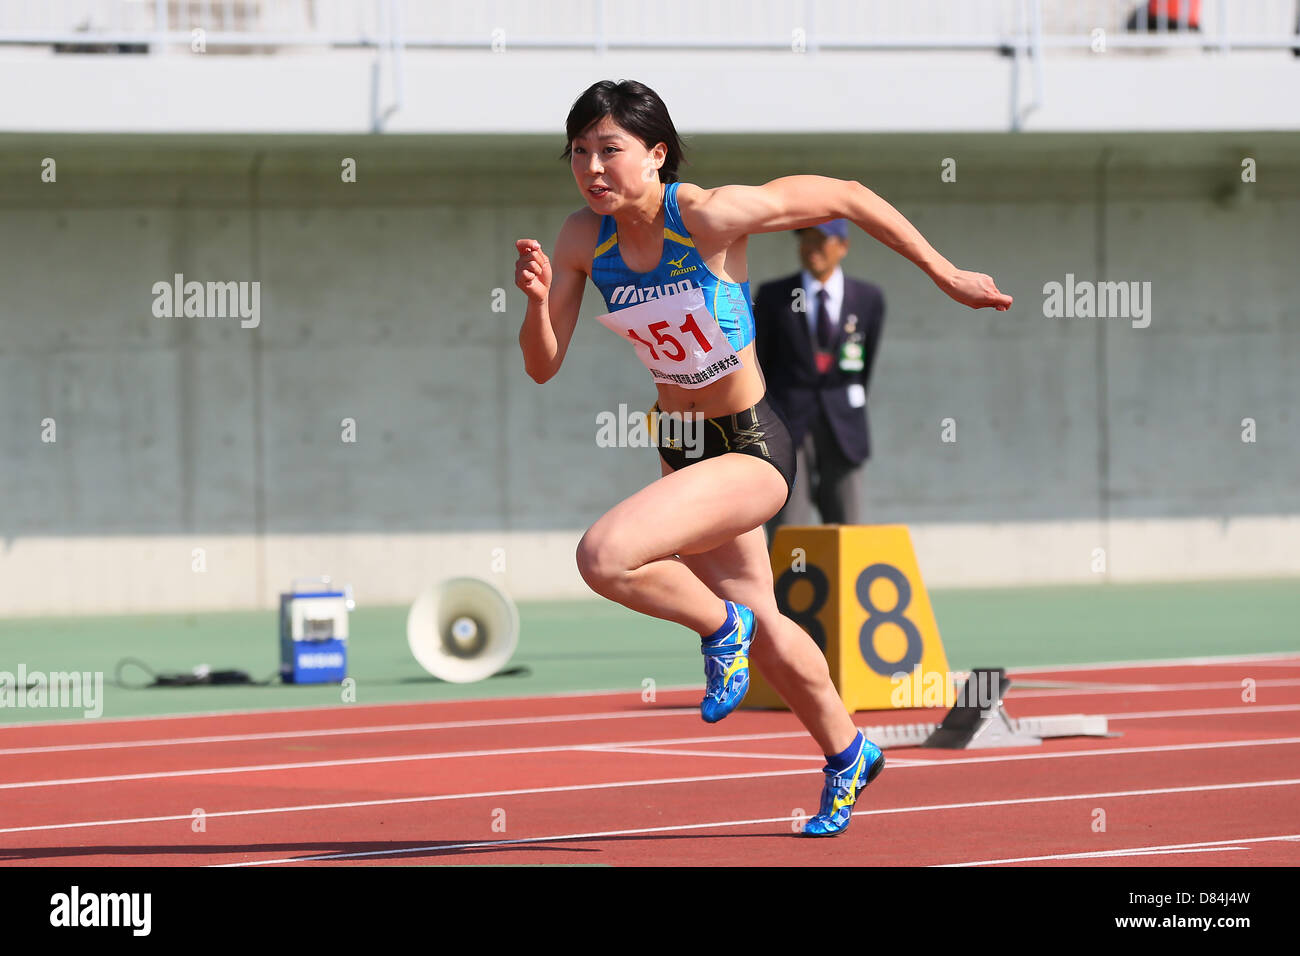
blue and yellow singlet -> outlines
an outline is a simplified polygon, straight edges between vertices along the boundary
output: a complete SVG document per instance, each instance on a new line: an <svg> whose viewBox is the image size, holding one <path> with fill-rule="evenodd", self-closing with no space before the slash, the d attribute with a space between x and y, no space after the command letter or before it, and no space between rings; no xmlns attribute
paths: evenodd
<svg viewBox="0 0 1300 956"><path fill-rule="evenodd" d="M650 300L695 287L703 288L706 303L732 347L738 352L755 339L755 322L751 306L749 282L738 283L722 280L709 270L681 220L676 195L678 183L670 183L664 191L665 218L663 252L658 266L650 272L637 273L628 268L620 254L615 219L609 215L602 216L599 236L592 263L592 279L604 298L611 313Z"/></svg>

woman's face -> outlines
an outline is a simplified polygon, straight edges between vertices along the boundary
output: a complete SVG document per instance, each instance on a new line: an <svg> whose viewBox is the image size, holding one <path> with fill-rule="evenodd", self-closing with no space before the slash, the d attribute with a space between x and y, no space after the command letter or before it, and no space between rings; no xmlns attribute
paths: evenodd
<svg viewBox="0 0 1300 956"><path fill-rule="evenodd" d="M611 214L621 207L632 204L652 190L658 196L660 188L658 172L666 158L667 148L662 142L648 150L640 139L616 124L607 115L592 125L572 143L571 167L578 186L590 208L602 214Z"/></svg>

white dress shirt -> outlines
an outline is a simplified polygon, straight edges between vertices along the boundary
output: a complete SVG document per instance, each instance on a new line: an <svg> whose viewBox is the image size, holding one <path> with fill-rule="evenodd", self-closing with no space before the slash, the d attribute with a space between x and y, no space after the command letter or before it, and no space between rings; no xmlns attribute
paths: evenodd
<svg viewBox="0 0 1300 956"><path fill-rule="evenodd" d="M801 270L801 280L807 306L806 319L811 339L815 349L817 341L816 319L817 303L817 293L824 287L827 293L826 310L831 323L832 335L839 324L844 290L844 279L842 270L838 265L824 285L806 270Z"/></svg>

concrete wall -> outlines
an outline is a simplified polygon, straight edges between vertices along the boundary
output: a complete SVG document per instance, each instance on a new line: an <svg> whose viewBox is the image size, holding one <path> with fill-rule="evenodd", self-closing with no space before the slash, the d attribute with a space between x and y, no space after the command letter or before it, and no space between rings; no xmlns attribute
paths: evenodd
<svg viewBox="0 0 1300 956"><path fill-rule="evenodd" d="M408 602L422 584L463 572L494 577L518 597L586 595L571 558L579 534L606 508L659 475L653 450L598 448L596 413L649 407L654 391L631 351L595 322L581 324L561 374L542 387L525 376L516 341L524 299L512 285L513 240L537 236L549 248L564 216L581 203L554 136L246 137L3 136L0 140L0 440L4 498L0 513L0 614L268 606L293 576L325 572L355 585L362 602ZM912 524L923 568L932 585L1300 573L1300 241L1300 136L1257 133L1162 135L701 136L690 140L684 178L707 186L809 172L859 179L890 199L956 264L992 274L1018 301L1009 313L971 312L946 299L910 264L856 230L846 270L884 286L889 310L869 403L875 454L863 477L870 520ZM1045 317L1043 285L1066 277L1151 282L1153 321ZM260 282L260 325L243 329L238 318L156 318L152 287L178 273L188 280ZM797 269L792 237L776 234L750 240L753 285ZM583 317L605 311L596 290L587 288ZM1255 159L1258 182L1240 184L1242 158ZM343 158L358 160L357 183L340 181ZM940 182L941 162L956 159L957 182ZM41 182L43 158L56 160L57 182ZM942 419L955 419L957 442L941 441ZM1254 418L1258 440L1242 442L1242 419ZM356 420L356 442L341 441L344 418ZM54 419L57 441L42 441L43 419ZM1093 571L1096 547L1106 550L1105 572ZM499 288L508 311L492 309Z"/></svg>

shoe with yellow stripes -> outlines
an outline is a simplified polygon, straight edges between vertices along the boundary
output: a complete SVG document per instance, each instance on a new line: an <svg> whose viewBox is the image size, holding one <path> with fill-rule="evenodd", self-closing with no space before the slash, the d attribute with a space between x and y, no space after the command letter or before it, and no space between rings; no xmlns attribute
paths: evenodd
<svg viewBox="0 0 1300 956"><path fill-rule="evenodd" d="M805 836L818 837L833 836L843 832L849 825L852 808L866 786L872 782L884 768L885 758L880 749L862 735L863 744L857 757L846 771L837 773L829 765L823 768L825 779L819 812L807 821L802 832Z"/></svg>
<svg viewBox="0 0 1300 956"><path fill-rule="evenodd" d="M706 722L715 723L730 714L742 701L749 687L748 655L755 628L754 615L750 608L734 602L727 602L734 615L736 623L733 629L715 641L702 643L701 650L705 658L706 692L701 704L701 715Z"/></svg>

